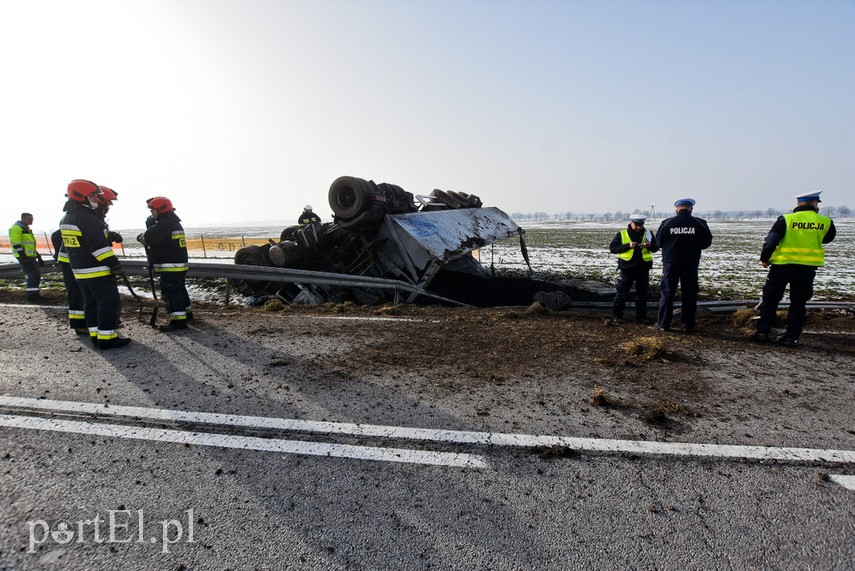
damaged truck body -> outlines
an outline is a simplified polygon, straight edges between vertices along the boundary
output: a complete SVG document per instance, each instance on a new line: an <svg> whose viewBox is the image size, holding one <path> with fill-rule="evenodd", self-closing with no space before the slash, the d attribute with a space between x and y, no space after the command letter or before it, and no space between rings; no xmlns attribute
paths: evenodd
<svg viewBox="0 0 855 571"><path fill-rule="evenodd" d="M426 196L416 196L395 185L345 176L335 180L329 189L329 203L334 215L333 222L287 227L277 242L241 248L235 255L235 264L284 268L400 281L409 285L403 296L395 289L371 287L370 282L360 286L293 281L288 283L240 280L234 284L240 293L259 301L275 297L286 303L316 304L348 301L367 305L399 300L408 303L452 303L479 306L515 305L530 304L535 297L552 307L569 303L570 286L523 277L497 277L472 254L496 241L519 237L523 257L528 261L522 229L507 214L495 207L484 207L477 196L450 191L435 190Z"/></svg>

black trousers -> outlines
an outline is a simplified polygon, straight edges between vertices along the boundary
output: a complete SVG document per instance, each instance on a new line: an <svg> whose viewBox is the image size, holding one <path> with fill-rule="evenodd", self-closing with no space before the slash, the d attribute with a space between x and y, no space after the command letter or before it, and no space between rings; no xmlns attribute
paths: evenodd
<svg viewBox="0 0 855 571"><path fill-rule="evenodd" d="M792 264L771 265L763 291L763 298L760 310L760 318L757 324L758 331L768 334L773 325L778 306L783 297L786 287L790 285L790 304L787 321L786 334L789 338L797 339L803 331L806 313L806 302L813 297L813 285L817 267Z"/></svg>
<svg viewBox="0 0 855 571"><path fill-rule="evenodd" d="M166 305L170 321L186 320L187 316L187 312L191 306L190 299L186 289L186 272L183 271L179 272L159 272L161 295Z"/></svg>
<svg viewBox="0 0 855 571"><path fill-rule="evenodd" d="M119 322L121 307L121 302L114 275L105 276L78 280L84 301L84 309L86 324L90 331L90 335L97 336L98 339L108 339L117 336L116 332ZM97 330L93 335L93 329Z"/></svg>
<svg viewBox="0 0 855 571"><path fill-rule="evenodd" d="M682 292L681 321L684 329L690 330L695 328L696 322L697 300L699 287L698 282L698 263L667 263L663 264L662 287L657 322L662 329L669 329L673 318L673 305L679 283Z"/></svg>
<svg viewBox="0 0 855 571"><path fill-rule="evenodd" d="M646 317L647 309L647 297L649 289L649 268L645 267L639 267L637 268L621 268L619 277L616 287L616 294L613 303L613 313L615 316L622 317L626 306L626 298L634 284L636 291L636 296L635 313L637 318L642 318Z"/></svg>
<svg viewBox="0 0 855 571"><path fill-rule="evenodd" d="M33 300L38 299L41 279L40 269L38 259L33 257L19 257L18 261L26 277L26 292L27 298Z"/></svg>
<svg viewBox="0 0 855 571"><path fill-rule="evenodd" d="M63 279L67 294L69 326L74 329L87 327L84 309L84 300L82 292L78 283L69 264L65 262L60 262L59 264L62 271Z"/></svg>

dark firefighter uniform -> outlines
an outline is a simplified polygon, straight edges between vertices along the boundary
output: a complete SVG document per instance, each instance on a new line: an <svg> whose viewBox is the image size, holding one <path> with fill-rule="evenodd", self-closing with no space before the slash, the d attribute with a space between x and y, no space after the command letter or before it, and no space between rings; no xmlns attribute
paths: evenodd
<svg viewBox="0 0 855 571"><path fill-rule="evenodd" d="M166 304L169 315L169 323L166 329L185 329L188 317L192 317L191 303L186 288L186 274L189 268L185 234L179 218L173 211L159 213L154 223L142 236L141 240L147 248L153 268L159 277L161 294Z"/></svg>
<svg viewBox="0 0 855 571"><path fill-rule="evenodd" d="M9 230L10 243L14 256L20 265L26 277L26 296L29 301L38 301L39 297L41 277L41 272L39 267L43 262L36 248L36 240L32 229L21 221L17 221Z"/></svg>
<svg viewBox="0 0 855 571"><path fill-rule="evenodd" d="M63 240L63 246L73 273L83 295L85 320L91 336L98 349L106 349L125 345L130 340L118 338L117 329L119 322L121 303L114 275L122 273L120 262L114 253L108 237L108 231L104 221L94 210L70 199L66 204L66 214L61 223L60 229Z"/></svg>
<svg viewBox="0 0 855 571"><path fill-rule="evenodd" d="M655 244L652 232L644 228L645 216L632 216L629 226L616 234L609 246L610 252L617 255L620 274L616 287L616 293L613 304L613 316L617 321L622 319L626 304L626 298L631 289L635 284L636 294L635 313L637 321L642 323L646 321L647 308L647 297L649 289L649 274L652 267L652 253L660 249ZM633 249L632 243L637 244ZM648 243L646 247L641 246Z"/></svg>
<svg viewBox="0 0 855 571"><path fill-rule="evenodd" d="M657 325L660 329L670 330L673 314L673 304L678 285L682 290L681 321L684 332L694 331L696 324L696 310L698 291L698 269L702 251L711 245L712 235L705 220L692 216L692 208L696 202L692 199L681 199L675 202L676 216L663 220L655 236L655 242L662 251L663 271Z"/></svg>
<svg viewBox="0 0 855 571"><path fill-rule="evenodd" d="M301 226L306 226L312 223L321 222L320 217L312 211L311 207L307 206L298 218L298 224Z"/></svg>
<svg viewBox="0 0 855 571"><path fill-rule="evenodd" d="M51 236L54 252L54 256L61 269L64 283L67 293L68 314L69 324L70 328L79 333L88 333L89 330L86 324L83 295L71 268L68 256L64 247L61 229L57 229Z"/></svg>
<svg viewBox="0 0 855 571"><path fill-rule="evenodd" d="M770 267L763 291L763 296L755 339L767 341L778 307L788 284L790 288L790 303L785 334L778 341L789 346L796 345L804 327L807 303L813 295L813 285L817 268L824 265L824 244L831 242L836 237L836 229L833 222L829 217L818 213L819 192L797 195L798 205L791 213L780 216L773 225L765 240L760 256L761 263Z"/></svg>

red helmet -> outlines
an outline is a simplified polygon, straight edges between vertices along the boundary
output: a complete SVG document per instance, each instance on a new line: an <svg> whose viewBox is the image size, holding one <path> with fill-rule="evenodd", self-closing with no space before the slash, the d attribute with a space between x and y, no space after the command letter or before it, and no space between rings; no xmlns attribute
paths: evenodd
<svg viewBox="0 0 855 571"><path fill-rule="evenodd" d="M87 202L87 198L94 195L96 198L99 193L99 188L94 182L83 179L75 179L68 184L66 196L71 200L82 203Z"/></svg>
<svg viewBox="0 0 855 571"><path fill-rule="evenodd" d="M157 210L160 213L166 213L174 211L174 207L169 199L165 197L153 197L146 201L149 208Z"/></svg>
<svg viewBox="0 0 855 571"><path fill-rule="evenodd" d="M104 205L108 205L112 203L112 201L117 199L117 193L111 189L105 186L99 186L100 192L98 199L99 204Z"/></svg>

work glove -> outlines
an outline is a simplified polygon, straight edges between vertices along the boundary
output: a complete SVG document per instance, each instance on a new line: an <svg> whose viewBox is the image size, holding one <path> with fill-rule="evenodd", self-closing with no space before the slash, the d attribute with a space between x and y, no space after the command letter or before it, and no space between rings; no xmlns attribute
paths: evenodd
<svg viewBox="0 0 855 571"><path fill-rule="evenodd" d="M108 233L108 240L113 243L120 243L124 242L122 236L117 232L111 231L109 232Z"/></svg>
<svg viewBox="0 0 855 571"><path fill-rule="evenodd" d="M144 237L144 233L142 233L138 235L136 239L140 243L144 246L146 245Z"/></svg>
<svg viewBox="0 0 855 571"><path fill-rule="evenodd" d="M40 254L37 254L37 257L38 265L43 267L44 265L45 267L45 262Z"/></svg>

